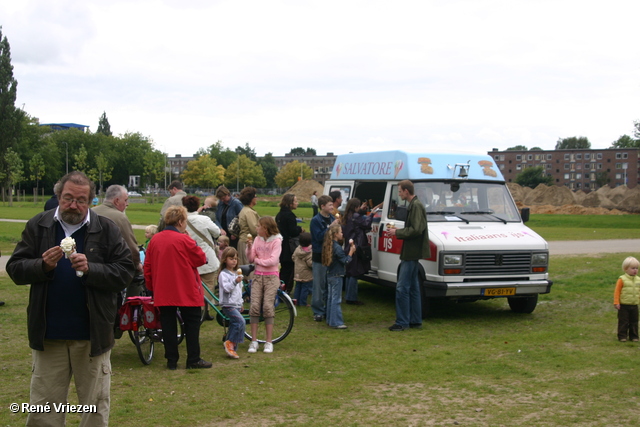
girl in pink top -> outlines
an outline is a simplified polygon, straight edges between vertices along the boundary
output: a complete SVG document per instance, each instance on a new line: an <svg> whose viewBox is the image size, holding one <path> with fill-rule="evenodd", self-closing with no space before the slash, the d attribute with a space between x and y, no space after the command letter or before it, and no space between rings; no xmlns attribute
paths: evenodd
<svg viewBox="0 0 640 427"><path fill-rule="evenodd" d="M255 265L254 278L251 285L250 323L252 340L248 350L249 353L256 353L258 349L257 333L261 309L264 319L266 336L265 338L264 353L273 353L272 337L275 313L275 308L274 304L280 283L279 274L279 260L282 244L282 239L275 221L272 217L264 216L259 219L257 227L257 236L255 240L247 239L246 258Z"/></svg>

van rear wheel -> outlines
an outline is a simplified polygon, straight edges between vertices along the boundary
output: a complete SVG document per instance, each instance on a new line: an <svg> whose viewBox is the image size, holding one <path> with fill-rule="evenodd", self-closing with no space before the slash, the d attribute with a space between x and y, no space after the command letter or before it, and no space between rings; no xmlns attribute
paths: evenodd
<svg viewBox="0 0 640 427"><path fill-rule="evenodd" d="M508 303L512 311L516 313L530 314L534 311L537 305L538 299L538 294L526 297L508 297Z"/></svg>

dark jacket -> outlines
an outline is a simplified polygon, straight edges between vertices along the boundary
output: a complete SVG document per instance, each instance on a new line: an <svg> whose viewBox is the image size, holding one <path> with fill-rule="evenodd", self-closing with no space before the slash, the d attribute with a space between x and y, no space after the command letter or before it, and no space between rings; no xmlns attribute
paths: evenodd
<svg viewBox="0 0 640 427"><path fill-rule="evenodd" d="M409 261L430 258L430 249L426 213L424 205L419 201L417 197L414 197L409 204L408 208L407 217L403 228L396 231L396 237L403 240L403 244L400 257L401 260Z"/></svg>
<svg viewBox="0 0 640 427"><path fill-rule="evenodd" d="M283 238L282 243L282 250L280 256L281 263L293 263L292 258L293 254L290 248L289 239L292 238L298 237L302 231L301 227L297 225L297 220L295 214L287 207L283 207L276 216L275 220L279 231Z"/></svg>
<svg viewBox="0 0 640 427"><path fill-rule="evenodd" d="M135 270L129 248L120 234L120 230L110 219L99 216L89 209L90 220L85 233L84 249L89 265L89 271L82 278L85 289L90 321L91 357L102 354L113 348L114 342L113 326L116 315L116 293L125 288L131 280ZM6 266L6 271L14 282L19 285L31 284L29 302L27 310L29 344L32 349L44 351L44 338L46 330L46 306L48 285L56 270L44 273L42 254L50 248L56 245L56 223L54 219L55 209L38 214L28 221L22 236Z"/></svg>
<svg viewBox="0 0 640 427"><path fill-rule="evenodd" d="M366 215L356 212L351 217L346 219L346 224L342 226L344 241L344 251L348 252L350 245L348 240L353 239L354 243L357 248L362 248L369 247L370 245L366 235L371 230L372 216ZM369 271L371 265L369 261L361 259L358 249L354 254L351 261L347 264L346 273L349 276L359 276Z"/></svg>
<svg viewBox="0 0 640 427"><path fill-rule="evenodd" d="M216 213L216 223L219 227L223 228L228 236L229 234L228 224L238 215L243 208L242 203L237 199L231 196L228 205L221 201L219 202ZM224 218L222 217L224 212Z"/></svg>

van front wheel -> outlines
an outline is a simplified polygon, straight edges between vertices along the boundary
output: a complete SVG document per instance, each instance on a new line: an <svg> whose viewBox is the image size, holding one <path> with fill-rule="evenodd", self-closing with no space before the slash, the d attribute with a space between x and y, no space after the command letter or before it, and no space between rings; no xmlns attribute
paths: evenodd
<svg viewBox="0 0 640 427"><path fill-rule="evenodd" d="M538 294L526 297L508 297L508 303L512 311L516 313L530 314L534 311L537 305L538 299Z"/></svg>
<svg viewBox="0 0 640 427"><path fill-rule="evenodd" d="M425 296L426 292L423 286L421 286L420 291L421 291L420 295L421 299L421 309L422 319L426 319L430 314L432 308L433 298L427 297Z"/></svg>

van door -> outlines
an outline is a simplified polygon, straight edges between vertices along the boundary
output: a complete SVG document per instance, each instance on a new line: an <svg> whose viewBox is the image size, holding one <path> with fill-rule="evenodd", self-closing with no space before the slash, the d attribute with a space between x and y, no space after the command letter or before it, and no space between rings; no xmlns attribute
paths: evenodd
<svg viewBox="0 0 640 427"><path fill-rule="evenodd" d="M325 185L324 195L328 195L334 191L340 191L342 198L342 204L338 207L333 207L338 209L340 213L344 212L346 204L353 194L354 185L354 181L328 181Z"/></svg>

